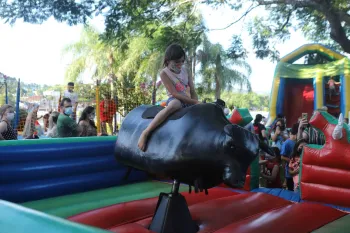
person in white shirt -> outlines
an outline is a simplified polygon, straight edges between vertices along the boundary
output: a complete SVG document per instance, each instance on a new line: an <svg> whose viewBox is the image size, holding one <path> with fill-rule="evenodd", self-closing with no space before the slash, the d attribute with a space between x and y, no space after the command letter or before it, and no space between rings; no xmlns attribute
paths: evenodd
<svg viewBox="0 0 350 233"><path fill-rule="evenodd" d="M69 82L67 86L67 90L64 91L64 95L63 98L68 98L72 101L72 105L75 106L76 106L77 103L78 105L78 95L75 91L74 93L74 84L73 82Z"/></svg>

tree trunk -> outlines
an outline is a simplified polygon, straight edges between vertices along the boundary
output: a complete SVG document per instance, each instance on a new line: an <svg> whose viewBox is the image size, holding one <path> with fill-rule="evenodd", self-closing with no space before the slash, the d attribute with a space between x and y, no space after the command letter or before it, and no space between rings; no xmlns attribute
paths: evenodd
<svg viewBox="0 0 350 233"><path fill-rule="evenodd" d="M342 27L342 22L339 16L334 10L324 9L324 13L328 22L329 22L330 28L331 28L330 37L340 45L344 51L345 52L350 53L350 40L347 36L346 32L343 26Z"/></svg>
<svg viewBox="0 0 350 233"><path fill-rule="evenodd" d="M220 79L219 74L215 73L215 84L216 82L215 91L215 99L220 99L221 94L221 90Z"/></svg>
<svg viewBox="0 0 350 233"><path fill-rule="evenodd" d="M192 53L190 50L189 55L187 59L188 65L188 77L194 78L193 77L193 67L192 69L193 65L193 60Z"/></svg>
<svg viewBox="0 0 350 233"><path fill-rule="evenodd" d="M155 105L156 103L156 96L157 90L156 85L156 81L153 81L153 85L152 96L152 105Z"/></svg>
<svg viewBox="0 0 350 233"><path fill-rule="evenodd" d="M192 77L194 83L195 81L196 66L196 47L193 52L193 56L192 67Z"/></svg>
<svg viewBox="0 0 350 233"><path fill-rule="evenodd" d="M215 85L215 97L216 99L220 99L221 93L221 56L219 55L217 55L215 63Z"/></svg>

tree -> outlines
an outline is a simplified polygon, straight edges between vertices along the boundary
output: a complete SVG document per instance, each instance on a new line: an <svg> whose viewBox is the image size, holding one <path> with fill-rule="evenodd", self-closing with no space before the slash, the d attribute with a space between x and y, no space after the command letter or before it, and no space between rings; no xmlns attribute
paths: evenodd
<svg viewBox="0 0 350 233"><path fill-rule="evenodd" d="M249 8L244 12L243 16L248 14L253 10L259 7L265 7L269 14L265 17L261 16L256 17L249 25L249 32L253 39L253 45L257 57L262 58L269 57L274 60L278 59L279 54L274 45L289 38L291 29L301 30L306 37L311 40L321 42L334 48L338 48L346 53L350 53L350 13L349 15L350 6L348 0L307 0L303 1L285 0L250 0L251 4ZM242 3L239 1L229 4L233 9L242 8Z"/></svg>
<svg viewBox="0 0 350 233"><path fill-rule="evenodd" d="M71 81L72 82L76 82L81 81L81 75L86 71L91 73L93 77L100 78L106 78L110 69L110 66L108 58L110 55L112 49L110 44L106 43L100 39L100 34L93 27L86 25L83 30L79 41L75 43L68 45L64 48L64 54L68 54L68 53L73 55L73 60L66 70L65 77L65 82Z"/></svg>
<svg viewBox="0 0 350 233"><path fill-rule="evenodd" d="M269 13L267 17L258 17L250 23L250 33L253 39L253 45L257 57L262 58L269 57L277 60L279 55L274 46L275 44L288 38L290 34L290 29L294 28L303 32L310 40L319 41L332 46L340 46L344 52L350 53L350 41L349 37L350 23L350 17L349 13L350 7L348 0L306 0L302 1L286 0L262 0L232 1L212 0L200 1L178 0L126 0L118 1L93 0L71 1L65 0L59 1L39 0L12 0L0 2L0 18L4 19L9 23L13 23L20 19L32 23L41 23L52 16L58 21L70 24L86 23L89 18L101 14L105 15L106 38L117 38L122 41L131 35L142 33L147 36L152 36L159 26L172 24L176 21L185 21L186 17L196 11L198 4L204 3L215 7L226 5L235 10L242 10L246 7L242 15L225 27L225 29L244 18L255 9L263 6ZM241 47L238 43L232 47Z"/></svg>
<svg viewBox="0 0 350 233"><path fill-rule="evenodd" d="M143 83L152 88L152 104L155 104L156 100L156 92L160 84L157 80L159 76L160 71L163 66L164 57L164 53L169 44L176 43L182 45L187 54L187 63L189 70L189 74L194 80L195 73L196 55L196 51L201 42L201 36L204 30L204 28L200 16L191 16L193 17L188 17L186 21L172 26L161 26L153 33L152 37L147 37L145 35L131 38L128 42L128 48L125 54L125 59L121 65L120 69L125 72L132 70L137 70L136 75L136 79L139 83Z"/></svg>
<svg viewBox="0 0 350 233"><path fill-rule="evenodd" d="M202 76L203 81L202 85L209 91L215 83L215 98L218 99L220 98L222 90L231 90L236 84L240 85L241 90L244 85L250 93L251 87L250 82L248 78L251 72L250 66L241 58L231 57L229 52L224 50L220 44L211 44L205 35L202 44L202 49L198 51L198 59L201 64L201 68L200 72ZM238 67L244 70L236 69Z"/></svg>
<svg viewBox="0 0 350 233"><path fill-rule="evenodd" d="M249 93L236 93L225 91L224 91L222 95L222 99L226 102L226 106L228 106L231 110L233 105L234 106L241 108L246 108L250 110L258 110L267 111L269 106L269 96L267 95L259 95L253 92Z"/></svg>

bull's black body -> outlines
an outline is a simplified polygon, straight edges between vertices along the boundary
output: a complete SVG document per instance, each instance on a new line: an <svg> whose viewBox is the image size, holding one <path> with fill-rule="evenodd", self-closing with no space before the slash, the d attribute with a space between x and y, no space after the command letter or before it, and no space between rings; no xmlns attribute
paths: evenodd
<svg viewBox="0 0 350 233"><path fill-rule="evenodd" d="M215 104L208 103L196 105L181 110L174 114L154 131L149 138L146 151L142 152L137 146L139 137L144 129L148 126L152 119L147 119L147 115L150 118L150 108L155 108L157 107L143 105L131 111L124 120L120 130L116 144L116 159L121 162L129 166L152 173L165 175L184 183L191 185L199 184L201 189L207 189L215 186L223 182L232 187L243 187L247 169L253 160L258 156L259 146L259 141L257 136L246 130L236 125L232 125L226 118L223 113L222 108Z"/></svg>

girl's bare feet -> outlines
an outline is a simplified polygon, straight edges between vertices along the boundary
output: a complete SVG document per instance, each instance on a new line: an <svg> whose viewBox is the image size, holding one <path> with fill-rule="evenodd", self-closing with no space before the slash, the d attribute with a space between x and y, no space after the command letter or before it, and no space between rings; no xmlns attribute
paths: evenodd
<svg viewBox="0 0 350 233"><path fill-rule="evenodd" d="M140 136L140 137L138 141L138 146L141 151L145 151L146 149L148 137L149 134L145 129Z"/></svg>

